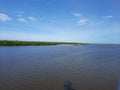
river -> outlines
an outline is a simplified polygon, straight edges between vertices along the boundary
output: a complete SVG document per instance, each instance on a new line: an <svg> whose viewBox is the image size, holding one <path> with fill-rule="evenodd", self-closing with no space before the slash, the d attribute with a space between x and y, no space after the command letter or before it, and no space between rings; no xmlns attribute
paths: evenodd
<svg viewBox="0 0 120 90"><path fill-rule="evenodd" d="M71 83L72 85L72 89L79 90L118 90L118 84L120 76L120 46L110 45L83 45L79 46L10 46L0 47L0 90L67 90L64 84L66 81Z"/></svg>

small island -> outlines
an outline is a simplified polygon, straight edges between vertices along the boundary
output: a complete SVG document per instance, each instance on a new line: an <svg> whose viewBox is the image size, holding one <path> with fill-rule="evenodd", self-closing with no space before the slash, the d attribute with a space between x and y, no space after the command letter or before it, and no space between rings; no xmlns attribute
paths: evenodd
<svg viewBox="0 0 120 90"><path fill-rule="evenodd" d="M50 45L87 45L87 43L83 43L73 42L49 42L41 41L43 42L37 41L19 41L15 40L17 41L7 40L0 40L0 46L37 46Z"/></svg>

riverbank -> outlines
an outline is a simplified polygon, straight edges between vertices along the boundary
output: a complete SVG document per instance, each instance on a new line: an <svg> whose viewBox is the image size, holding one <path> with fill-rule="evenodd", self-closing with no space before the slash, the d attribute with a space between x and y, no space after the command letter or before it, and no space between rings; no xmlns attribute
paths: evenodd
<svg viewBox="0 0 120 90"><path fill-rule="evenodd" d="M4 40L0 40L0 46L34 46L47 45L87 45L87 43L83 43L73 42L47 42L33 41L14 41Z"/></svg>

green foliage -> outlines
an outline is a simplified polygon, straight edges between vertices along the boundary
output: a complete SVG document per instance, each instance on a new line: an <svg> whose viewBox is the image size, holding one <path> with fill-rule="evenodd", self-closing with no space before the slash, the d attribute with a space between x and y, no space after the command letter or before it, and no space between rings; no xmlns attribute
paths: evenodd
<svg viewBox="0 0 120 90"><path fill-rule="evenodd" d="M1 40L0 42L0 46L33 46L46 45L83 45L86 43L82 43L70 42L42 42L28 41L13 41Z"/></svg>

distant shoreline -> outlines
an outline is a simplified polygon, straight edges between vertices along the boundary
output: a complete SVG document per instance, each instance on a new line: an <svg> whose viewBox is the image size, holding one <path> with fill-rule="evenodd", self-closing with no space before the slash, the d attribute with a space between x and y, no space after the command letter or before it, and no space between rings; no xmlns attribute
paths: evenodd
<svg viewBox="0 0 120 90"><path fill-rule="evenodd" d="M52 45L56 45L69 46L83 45L87 45L87 43L83 43L73 42L47 42L43 41L45 42L41 41L43 42L39 41L18 41L4 40L0 40L0 46L43 46Z"/></svg>

